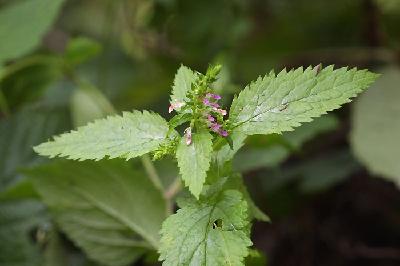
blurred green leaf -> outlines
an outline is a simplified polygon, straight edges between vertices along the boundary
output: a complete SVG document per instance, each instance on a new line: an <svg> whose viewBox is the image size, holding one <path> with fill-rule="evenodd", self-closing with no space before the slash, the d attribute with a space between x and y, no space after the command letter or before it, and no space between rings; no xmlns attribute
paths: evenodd
<svg viewBox="0 0 400 266"><path fill-rule="evenodd" d="M338 126L338 120L333 114L329 114L317 118L311 122L302 125L294 131L286 132L283 135L273 134L266 136L261 135L251 136L248 139L248 145L238 152L233 161L233 166L237 171L244 172L261 168L266 167L270 168L275 167L287 159L293 151L298 151L304 144L322 133L333 130Z"/></svg>
<svg viewBox="0 0 400 266"><path fill-rule="evenodd" d="M248 266L267 266L267 260L266 256L259 251L254 249L250 249L249 251L249 255L246 257L245 261L245 265Z"/></svg>
<svg viewBox="0 0 400 266"><path fill-rule="evenodd" d="M357 158L373 173L387 178L394 181L400 187L400 166L399 162L400 152L400 143L399 139L400 133L400 91L399 87L400 81L400 69L396 67L392 67L382 71L382 76L373 87L360 97L355 106L352 119L353 121L353 126L350 137L352 148Z"/></svg>
<svg viewBox="0 0 400 266"><path fill-rule="evenodd" d="M27 103L34 101L41 97L49 86L62 77L62 67L60 58L58 56L50 55L36 55L19 60L15 63L4 68L3 77L0 81L0 87L3 92L8 105L10 109L15 109L22 106Z"/></svg>
<svg viewBox="0 0 400 266"><path fill-rule="evenodd" d="M113 160L98 162L90 162L58 161L51 164L35 167L25 172L28 176L32 177L33 183L46 204L50 209L62 230L93 259L106 265L115 266L128 265L141 256L146 250L157 248L159 240L159 231L162 223L166 216L166 204L160 192L142 172L134 170L125 162Z"/></svg>
<svg viewBox="0 0 400 266"><path fill-rule="evenodd" d="M91 39L84 37L78 37L70 40L67 46L64 57L67 64L73 67L91 59L100 53L102 49L101 45L97 42Z"/></svg>
<svg viewBox="0 0 400 266"><path fill-rule="evenodd" d="M240 172L243 172L263 167L272 167L276 166L283 161L288 158L290 154L288 150L284 147L276 145L268 148L259 148L245 149L241 151L235 156L233 161L234 169Z"/></svg>
<svg viewBox="0 0 400 266"><path fill-rule="evenodd" d="M41 158L34 153L32 147L45 140L52 135L61 132L68 124L66 114L56 111L47 112L44 110L33 109L29 108L12 115L6 119L0 120L0 191L15 182L17 174L16 171L19 167L30 165L37 163Z"/></svg>
<svg viewBox="0 0 400 266"><path fill-rule="evenodd" d="M326 190L344 180L360 168L359 164L355 160L348 151L341 151L337 152L332 152L329 154L306 162L299 168L301 177L300 182L300 190L307 193L320 192Z"/></svg>
<svg viewBox="0 0 400 266"><path fill-rule="evenodd" d="M44 221L43 217L44 209L42 205L37 202L29 201L12 201L14 202L0 203L0 266L38 266L42 265L40 256L39 247L34 244L34 241L31 237L31 232L40 224Z"/></svg>
<svg viewBox="0 0 400 266"><path fill-rule="evenodd" d="M87 123L114 113L115 111L112 105L108 100L99 90L88 83L81 83L79 88L75 89L72 95L71 100L71 110L72 120L75 127L86 125Z"/></svg>
<svg viewBox="0 0 400 266"><path fill-rule="evenodd" d="M0 47L0 64L5 61L22 56L30 52L40 44L41 39L48 30L55 20L64 0L22 0L20 1L13 1L0 10L0 38L1 42Z"/></svg>

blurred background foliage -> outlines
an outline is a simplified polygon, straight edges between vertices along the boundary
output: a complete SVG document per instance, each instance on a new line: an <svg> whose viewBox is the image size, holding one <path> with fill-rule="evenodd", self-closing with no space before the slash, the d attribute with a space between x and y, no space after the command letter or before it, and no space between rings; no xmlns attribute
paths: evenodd
<svg viewBox="0 0 400 266"><path fill-rule="evenodd" d="M271 217L272 223L257 222L252 230L255 247L245 265L374 265L387 266L400 264L400 67L400 0L297 0L70 0L0 0L0 266L23 266L156 265L157 254L143 243L143 239L151 240L165 216L165 203L157 192L158 187L148 183L139 160L128 163L57 163L50 168L25 170L44 161L32 152L32 147L52 136L106 115L124 110L151 109L170 117L167 113L169 92L176 69L182 63L203 72L210 63L217 62L224 65L215 89L229 99L249 82L271 70L318 64L367 68L382 74L381 79L355 102L286 134L250 137L247 146L238 153L232 165L243 174L251 195L259 207ZM151 202L143 208L143 201L122 192L120 196L135 212L126 212L111 199L103 203L101 195L118 194L123 188L113 187L109 171L115 171L118 182L140 183L142 187L134 192ZM156 162L164 187L173 186L177 171L173 162ZM121 210L120 220L109 216L106 209L96 208L95 202ZM122 222L129 221L146 227L141 234ZM86 193L80 194L75 191L77 187ZM89 203L88 196L97 200Z"/></svg>

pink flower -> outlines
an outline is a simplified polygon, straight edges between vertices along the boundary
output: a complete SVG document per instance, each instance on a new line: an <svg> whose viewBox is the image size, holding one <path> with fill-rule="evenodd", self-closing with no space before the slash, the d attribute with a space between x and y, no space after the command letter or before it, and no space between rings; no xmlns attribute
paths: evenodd
<svg viewBox="0 0 400 266"><path fill-rule="evenodd" d="M184 133L185 137L186 145L190 145L192 142L192 134L191 127L189 127L185 129Z"/></svg>
<svg viewBox="0 0 400 266"><path fill-rule="evenodd" d="M219 131L221 127L221 125L216 123L212 123L210 126L210 129L215 132L219 132Z"/></svg>
<svg viewBox="0 0 400 266"><path fill-rule="evenodd" d="M208 114L207 119L209 122L214 122L215 120L215 118L213 116L209 115Z"/></svg>
<svg viewBox="0 0 400 266"><path fill-rule="evenodd" d="M211 93L207 93L206 96L208 98L212 98L216 100L220 100L222 97L220 95Z"/></svg>
<svg viewBox="0 0 400 266"><path fill-rule="evenodd" d="M218 133L223 137L227 137L228 136L228 132L225 130L220 130Z"/></svg>
<svg viewBox="0 0 400 266"><path fill-rule="evenodd" d="M207 106L210 106L210 102L209 99L205 98L203 100L203 104Z"/></svg>
<svg viewBox="0 0 400 266"><path fill-rule="evenodd" d="M217 108L215 111L219 113L223 116L224 116L228 113L227 112L226 110Z"/></svg>
<svg viewBox="0 0 400 266"><path fill-rule="evenodd" d="M168 112L170 113L175 110L178 110L179 111L181 107L182 107L186 104L183 102L173 102L175 103L171 103L169 107Z"/></svg>

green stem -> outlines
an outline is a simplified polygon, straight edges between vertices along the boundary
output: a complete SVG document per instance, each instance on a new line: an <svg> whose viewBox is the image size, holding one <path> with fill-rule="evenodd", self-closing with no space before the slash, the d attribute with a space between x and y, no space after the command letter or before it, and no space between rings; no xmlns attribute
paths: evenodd
<svg viewBox="0 0 400 266"><path fill-rule="evenodd" d="M9 116L10 115L10 111L7 101L3 92L0 87L0 110L5 116Z"/></svg>
<svg viewBox="0 0 400 266"><path fill-rule="evenodd" d="M164 195L164 188L163 186L160 178L155 167L148 154L144 154L146 155L141 156L141 160L144 168L150 179L157 189L159 189Z"/></svg>
<svg viewBox="0 0 400 266"><path fill-rule="evenodd" d="M180 177L176 177L174 181L172 183L166 190L164 194L164 196L167 202L167 215L171 215L173 212L174 201L173 200L177 193L181 190L182 186Z"/></svg>

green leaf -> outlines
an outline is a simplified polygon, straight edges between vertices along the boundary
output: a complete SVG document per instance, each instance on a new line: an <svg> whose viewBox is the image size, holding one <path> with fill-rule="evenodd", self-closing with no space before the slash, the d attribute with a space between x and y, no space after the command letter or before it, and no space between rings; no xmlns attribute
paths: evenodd
<svg viewBox="0 0 400 266"><path fill-rule="evenodd" d="M301 68L287 72L284 70L277 75L272 73L267 75L263 78L259 78L244 89L233 101L230 112L230 120L234 129L247 135L262 134L280 133L284 131L291 131L295 127L299 126L304 122L311 122L313 117L317 117L327 112L338 108L369 86L379 75L363 70L342 68L334 70L333 66L328 66L320 71L319 73L310 67L305 70Z"/></svg>
<svg viewBox="0 0 400 266"><path fill-rule="evenodd" d="M26 108L14 114L7 118L0 121L0 191L16 182L18 179L17 169L22 166L31 165L38 162L41 158L34 153L32 146L36 145L48 138L52 135L58 133L63 130L68 126L68 118L65 113L54 110L50 112L31 108Z"/></svg>
<svg viewBox="0 0 400 266"><path fill-rule="evenodd" d="M11 201L13 202L0 203L0 265L5 266L37 266L42 265L39 246L35 246L31 239L30 232L45 221L44 218L44 210L43 205L33 201Z"/></svg>
<svg viewBox="0 0 400 266"><path fill-rule="evenodd" d="M66 234L93 259L106 265L117 266L130 264L147 250L157 248L159 240L159 231L166 214L166 204L160 192L144 173L132 169L128 163L116 160L92 162L57 161L50 164L41 166L25 171L27 175L31 177L35 187L45 203L50 209L54 216L57 223Z"/></svg>
<svg viewBox="0 0 400 266"><path fill-rule="evenodd" d="M188 100L186 96L187 92L191 89L192 84L196 81L197 77L196 73L194 72L189 68L185 66L181 65L181 66L178 70L175 76L173 87L172 89L171 102L183 102Z"/></svg>
<svg viewBox="0 0 400 266"><path fill-rule="evenodd" d="M56 81L62 78L62 61L58 56L52 55L33 55L16 61L16 62L4 68L4 76L0 82L0 86L7 101L9 107L14 110L26 103L36 101L42 97L52 85L56 83Z"/></svg>
<svg viewBox="0 0 400 266"><path fill-rule="evenodd" d="M65 133L59 136L54 137L54 140L42 144L34 148L36 152L43 156L56 157L66 157L69 159L83 160L88 159L99 160L105 157L114 158L120 157L128 159L142 155L154 150L161 144L167 140L168 124L160 115L145 111L143 112L137 111L131 112L123 112L123 116L110 116L104 119L100 119L69 133Z"/></svg>
<svg viewBox="0 0 400 266"><path fill-rule="evenodd" d="M248 254L248 248L252 243L249 238L249 231L247 217L247 206L246 202L238 191L232 190L227 190L210 199L197 201L191 198L181 203L182 207L177 213L169 217L163 224L161 232L160 260L164 260L163 265L208 265L212 266L231 265L244 265L243 260Z"/></svg>
<svg viewBox="0 0 400 266"><path fill-rule="evenodd" d="M176 156L180 170L181 175L186 185L194 196L198 198L201 192L204 183L206 178L206 173L210 166L211 154L213 150L212 145L212 135L207 131L201 131L192 134L192 142L189 146L186 143L185 137L182 137L177 149Z"/></svg>
<svg viewBox="0 0 400 266"><path fill-rule="evenodd" d="M66 48L65 55L65 59L70 66L75 66L85 62L94 57L100 53L102 48L99 43L89 38L83 37L80 37L70 40Z"/></svg>
<svg viewBox="0 0 400 266"><path fill-rule="evenodd" d="M22 56L32 51L37 46L40 44L42 38L57 17L58 12L62 5L63 0L23 0L21 1L10 1L14 3L8 5L0 11L0 37L1 41L0 50L0 63L12 59Z"/></svg>
<svg viewBox="0 0 400 266"><path fill-rule="evenodd" d="M399 140L400 132L400 104L400 92L399 88L400 80L400 68L389 68L383 71L382 78L376 82L373 87L360 97L355 106L352 119L353 121L353 127L351 131L351 145L355 155L372 173L386 177L396 183L400 187L400 166L399 162L400 152L400 144Z"/></svg>
<svg viewBox="0 0 400 266"><path fill-rule="evenodd" d="M75 126L82 126L94 120L105 117L108 115L115 113L115 111L112 105L108 100L99 90L89 83L81 83L79 88L75 89L72 95L70 104L71 110L71 114L73 122Z"/></svg>

